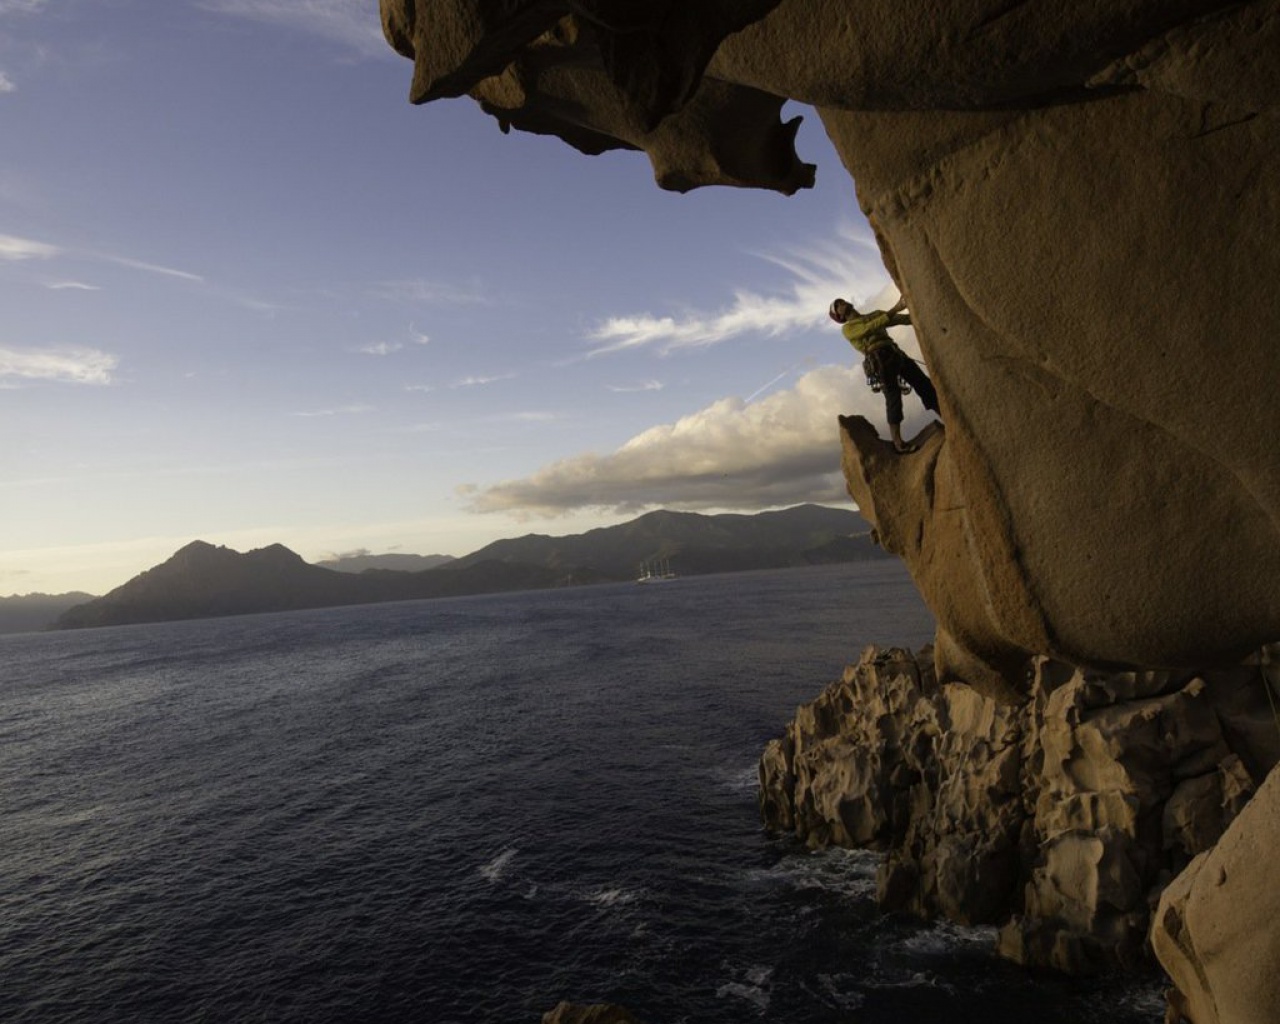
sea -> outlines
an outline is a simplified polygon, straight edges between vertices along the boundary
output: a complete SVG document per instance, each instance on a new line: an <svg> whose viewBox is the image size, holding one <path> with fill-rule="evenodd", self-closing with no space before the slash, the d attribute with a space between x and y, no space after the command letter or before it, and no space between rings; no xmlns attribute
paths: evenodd
<svg viewBox="0 0 1280 1024"><path fill-rule="evenodd" d="M561 1000L620 1002L647 1024L966 1024L1156 1024L1164 1016L1160 977L1078 980L1022 970L993 956L995 932L878 913L874 901L875 855L835 850L816 853L761 828L756 805L756 765L763 747L869 643L917 648L932 638L932 620L897 562L844 565L164 624L0 637L0 1019L11 1024L185 1022L374 1022L534 1024Z"/></svg>

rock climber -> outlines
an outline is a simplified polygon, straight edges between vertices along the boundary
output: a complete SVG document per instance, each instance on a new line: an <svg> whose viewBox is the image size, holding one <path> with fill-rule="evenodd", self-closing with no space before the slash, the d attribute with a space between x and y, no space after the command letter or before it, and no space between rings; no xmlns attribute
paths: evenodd
<svg viewBox="0 0 1280 1024"><path fill-rule="evenodd" d="M939 409L936 392L929 378L915 361L900 349L887 332L888 327L912 323L905 312L906 300L901 298L889 311L875 310L860 314L848 300L837 298L829 306L829 317L841 326L844 337L864 357L863 368L870 386L884 395L887 417L895 450L902 454L914 451L915 447L904 442L901 433L904 391L915 390L926 408L936 413Z"/></svg>

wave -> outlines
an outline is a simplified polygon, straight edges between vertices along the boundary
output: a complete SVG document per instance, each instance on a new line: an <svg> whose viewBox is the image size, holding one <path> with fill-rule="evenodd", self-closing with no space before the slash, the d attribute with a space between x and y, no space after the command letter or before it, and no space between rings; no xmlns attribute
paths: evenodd
<svg viewBox="0 0 1280 1024"><path fill-rule="evenodd" d="M637 903L643 896L643 890L635 890L618 887L601 887L582 894L585 902L597 907L606 909L631 905Z"/></svg>
<svg viewBox="0 0 1280 1024"><path fill-rule="evenodd" d="M770 983L773 975L773 968L761 965L756 965L747 969L741 978L724 983L716 989L716 996L722 999L731 997L751 1003L761 1015L767 1012L771 1001Z"/></svg>
<svg viewBox="0 0 1280 1024"><path fill-rule="evenodd" d="M816 889L857 900L874 898L876 889L876 874L883 855L871 851L831 848L823 850L791 854L783 857L773 867L749 872L749 881L771 884L782 883L796 890Z"/></svg>
<svg viewBox="0 0 1280 1024"><path fill-rule="evenodd" d="M955 986L932 972L925 970L905 970L901 972L875 972L862 980L862 987L872 990L898 990L922 988L933 989L949 994L956 994Z"/></svg>
<svg viewBox="0 0 1280 1024"><path fill-rule="evenodd" d="M978 926L968 927L940 920L930 926L895 943L894 948L920 956L952 956L959 952L978 952L985 953L995 948L999 930L991 926Z"/></svg>
<svg viewBox="0 0 1280 1024"><path fill-rule="evenodd" d="M753 763L750 767L725 768L721 774L721 787L731 792L738 793L755 792L759 785L759 773L758 766Z"/></svg>
<svg viewBox="0 0 1280 1024"><path fill-rule="evenodd" d="M817 988L801 981L801 987L822 1004L841 1011L848 1011L861 1009L867 997L859 989L861 979L851 974L817 974L815 978L817 983Z"/></svg>
<svg viewBox="0 0 1280 1024"><path fill-rule="evenodd" d="M478 873L490 883L495 884L502 880L518 851L516 847L507 847L490 861L478 869Z"/></svg>

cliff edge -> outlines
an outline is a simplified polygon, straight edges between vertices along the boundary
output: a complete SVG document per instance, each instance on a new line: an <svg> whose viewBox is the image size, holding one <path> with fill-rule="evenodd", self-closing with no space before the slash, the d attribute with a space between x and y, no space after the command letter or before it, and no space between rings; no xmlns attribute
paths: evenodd
<svg viewBox="0 0 1280 1024"><path fill-rule="evenodd" d="M890 272L907 298L945 420L910 457L893 457L864 422L844 420L846 479L886 547L903 557L939 621L934 674L1004 708L1023 707L1041 691L1026 667L1041 657L1089 669L1225 669L1280 638L1280 407L1271 392L1280 375L1280 246L1280 116L1280 0L1125 0L1089 5L995 0L941 6L928 0L653 0L380 0L388 42L413 62L412 101L469 94L506 129L555 134L587 154L625 146L647 152L661 187L682 190L715 183L791 192L810 185L814 171L794 154L795 123L778 118L787 98L814 106L853 180ZM1197 882L1181 912L1164 913L1190 966L1178 986L1213 987L1200 955L1218 940L1202 907L1222 895ZM1184 998L1195 1024L1255 1018L1218 1014L1226 1003ZM1269 1006L1261 989L1231 1005ZM1277 920L1274 890L1253 892Z"/></svg>

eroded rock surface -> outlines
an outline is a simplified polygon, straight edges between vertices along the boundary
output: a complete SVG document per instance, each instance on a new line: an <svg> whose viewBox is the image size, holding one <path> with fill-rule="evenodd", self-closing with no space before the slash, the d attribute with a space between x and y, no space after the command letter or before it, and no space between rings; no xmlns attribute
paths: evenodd
<svg viewBox="0 0 1280 1024"><path fill-rule="evenodd" d="M947 555L953 582L973 577L986 598L979 606L956 600L945 621L954 652L996 667L1035 652L1086 663L1172 666L1234 660L1280 633L1280 473L1274 451L1280 408L1266 382L1279 379L1280 184L1273 155L1280 147L1280 1L1126 0L1091 6L988 0L941 6L925 0L658 0L381 0L386 38L415 63L411 96L416 101L470 93L504 127L556 134L588 154L622 146L646 151L664 188L728 184L794 191L812 180L778 114L787 97L815 106L854 180L893 274L907 296L948 424L944 444L930 457L955 501L935 508L926 528L963 533L967 542ZM919 508L893 508L892 513L918 519Z"/></svg>
<svg viewBox="0 0 1280 1024"><path fill-rule="evenodd" d="M1000 951L1012 959L1080 974L1147 963L1151 903L1174 875L1217 842L1280 757L1280 736L1257 664L1209 672L1088 672L1042 657L1033 662L1028 697L1019 704L1001 703L960 682L938 683L929 652L871 648L814 702L801 708L783 737L770 743L761 760L761 811L770 829L793 832L814 848L835 845L878 849L886 854L877 883L882 906L972 924L1001 924Z"/></svg>
<svg viewBox="0 0 1280 1024"><path fill-rule="evenodd" d="M573 1004L566 1001L559 1004L552 1010L543 1015L541 1024L640 1024L625 1008L612 1004Z"/></svg>
<svg viewBox="0 0 1280 1024"><path fill-rule="evenodd" d="M844 421L849 488L889 549L903 556L940 623L929 685L917 696L899 688L876 698L917 709L920 722L899 721L901 758L846 740L845 777L814 776L792 810L821 842L867 835L890 851L885 897L980 920L1014 914L1002 940L1008 953L1039 963L1127 962L1139 947L1145 899L1180 862L1216 837L1261 777L1255 739L1227 729L1210 676L1131 674L1183 682L1094 704L1096 674L1049 685L1050 661L1022 670L1037 655L1094 667L1229 665L1280 636L1280 404L1273 393L1280 376L1280 169L1280 0L1128 0L1078 5L1042 0L698 0L380 0L387 40L414 63L413 100L470 94L506 129L555 134L587 154L621 147L645 150L663 188L724 184L793 192L813 181L778 113L788 98L814 105L852 178L892 275L906 295L946 420L911 457L890 456L865 421ZM1170 911L1167 955L1187 954L1175 971L1199 978L1195 1023L1263 1018L1212 1015L1221 979L1242 980L1230 966L1265 945L1214 923L1241 899L1200 880L1204 868L1178 882L1186 908ZM911 744L972 746L964 771L943 779L910 754ZM1280 899L1259 875L1255 913L1273 943ZM1240 815L1231 831L1271 835L1280 807ZM774 752L787 773L807 764Z"/></svg>
<svg viewBox="0 0 1280 1024"><path fill-rule="evenodd" d="M1275 927L1273 902L1258 895L1274 888L1276 851L1280 848L1280 776L1273 773L1215 847L1199 856L1163 893L1155 914L1152 940L1161 962L1176 986L1171 1002L1172 1020L1185 1019L1198 1024L1274 1024L1280 1014L1280 932Z"/></svg>

